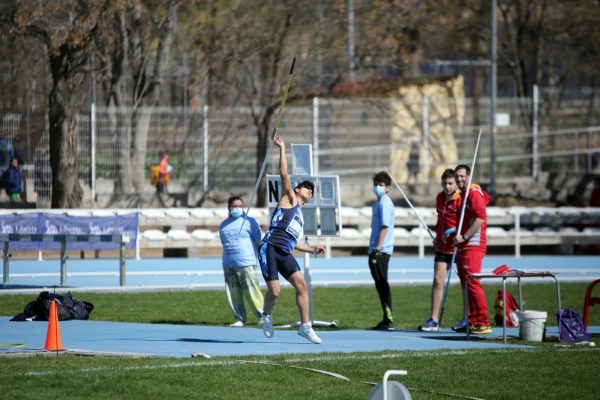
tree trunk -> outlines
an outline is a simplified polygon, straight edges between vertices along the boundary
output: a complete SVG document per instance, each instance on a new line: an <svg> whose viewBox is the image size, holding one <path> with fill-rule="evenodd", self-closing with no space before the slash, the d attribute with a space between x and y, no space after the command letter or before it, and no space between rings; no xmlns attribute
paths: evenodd
<svg viewBox="0 0 600 400"><path fill-rule="evenodd" d="M132 177L132 168L129 151L132 137L132 120L135 118L130 109L126 109L120 117L123 120L121 124L123 128L121 129L117 129L116 147L117 165L117 178L115 182L115 194L129 194L133 192Z"/></svg>
<svg viewBox="0 0 600 400"><path fill-rule="evenodd" d="M142 193L148 185L145 178L147 143L151 113L147 112L140 112L140 106L144 104L152 106L158 105L160 101L160 92L168 70L169 57L176 27L176 14L180 3L174 0L169 0L167 16L158 39L158 45L155 55L153 68L150 72L149 80L150 84L140 92L141 98L134 98L134 113L136 117L132 122L130 147L126 147L132 156L130 160L133 171L131 176L133 187L136 193ZM133 49L137 50L136 57L132 64L144 68L144 59L140 50L142 49L138 31L134 37ZM143 69L138 69L136 75L143 73ZM135 20L139 22L139 16L136 16Z"/></svg>
<svg viewBox="0 0 600 400"><path fill-rule="evenodd" d="M132 140L132 132L135 122L135 116L132 110L126 106L115 110L115 114L117 125L113 131L117 133L116 142L117 164L116 179L114 183L114 188L115 194L128 194L133 193L134 189L132 182L132 165L129 152ZM118 26L118 42L121 44L115 48L111 55L112 60L111 67L109 69L111 80L111 92L109 92L109 101L115 106L120 107L129 102L131 97L126 94L131 90L127 87L123 78L124 72L129 70L130 65L128 61L129 45L129 36L126 24L126 18L124 10L114 15L117 19L116 26Z"/></svg>
<svg viewBox="0 0 600 400"><path fill-rule="evenodd" d="M265 116L262 119L260 124L257 128L257 150L256 173L257 180L258 179L262 165L266 157L271 157L267 152L271 139L269 133L269 124L272 113L267 112ZM266 207L266 182L263 175L260 183L256 197L256 207ZM268 169L269 168L265 168L265 175Z"/></svg>
<svg viewBox="0 0 600 400"><path fill-rule="evenodd" d="M49 133L50 163L52 170L52 191L51 208L76 208L81 206L83 194L78 177L78 164L76 156L76 149L77 139L76 134L75 113L78 94L74 92L74 82L75 77L70 74L69 65L74 61L71 59L74 55L73 51L63 47L55 54L50 55L50 65L53 82L52 90L49 95Z"/></svg>
<svg viewBox="0 0 600 400"><path fill-rule="evenodd" d="M149 184L148 180L145 177L146 163L147 143L148 134L152 112L148 110L137 109L136 112L136 119L137 123L135 124L134 131L131 155L132 156L131 163L135 167L133 170L133 185L136 193L143 193Z"/></svg>

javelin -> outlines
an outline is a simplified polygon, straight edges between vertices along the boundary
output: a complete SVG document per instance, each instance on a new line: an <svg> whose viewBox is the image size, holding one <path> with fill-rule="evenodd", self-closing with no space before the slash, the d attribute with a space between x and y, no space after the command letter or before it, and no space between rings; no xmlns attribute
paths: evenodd
<svg viewBox="0 0 600 400"><path fill-rule="evenodd" d="M279 128L283 113L284 107L292 80L293 72L296 60L296 57L294 56L291 66L289 74L279 108L278 117L272 131L271 137L267 151L260 170L259 175L253 190L252 196L250 200L241 226L242 228L258 190L259 186L268 162L273 144ZM240 230L241 233L241 227Z"/></svg>
<svg viewBox="0 0 600 400"><path fill-rule="evenodd" d="M399 190L410 207L419 221L427 231L432 239L432 240L436 240L432 233L428 226L426 224L422 219L408 198L405 193L387 169L388 168L383 168L390 177L395 185Z"/></svg>
<svg viewBox="0 0 600 400"><path fill-rule="evenodd" d="M482 130L480 129L478 136L474 153L466 191L464 200L462 204L461 213L459 219L459 223L457 231L456 231L458 236L461 232L464 219L466 205L468 198L473 174L474 174L475 163L478 151ZM455 244L446 283L445 288L438 324L439 327L441 327L441 323L446 304L447 296L449 289L449 285L452 272L452 266L455 262L457 251L457 245ZM468 314L467 317L467 329L469 329L468 324Z"/></svg>

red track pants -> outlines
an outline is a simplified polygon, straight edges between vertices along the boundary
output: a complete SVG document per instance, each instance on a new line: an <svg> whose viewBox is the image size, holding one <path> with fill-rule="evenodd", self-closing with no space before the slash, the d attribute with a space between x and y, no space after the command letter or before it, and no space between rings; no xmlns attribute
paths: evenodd
<svg viewBox="0 0 600 400"><path fill-rule="evenodd" d="M479 324L488 326L489 322L487 301L485 295L482 285L478 279L471 279L468 286L469 306L469 323L473 325ZM463 290L465 290L465 284L468 275L482 272L482 260L486 253L486 251L466 249L457 254L457 260L456 260L459 276Z"/></svg>

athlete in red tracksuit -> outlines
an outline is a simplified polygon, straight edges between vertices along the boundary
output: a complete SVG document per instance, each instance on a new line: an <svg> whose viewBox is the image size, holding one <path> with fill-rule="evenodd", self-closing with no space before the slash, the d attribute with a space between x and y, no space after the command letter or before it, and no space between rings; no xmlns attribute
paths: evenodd
<svg viewBox="0 0 600 400"><path fill-rule="evenodd" d="M461 232L454 238L458 248L456 261L460 280L464 291L467 275L481 273L482 267L482 260L486 253L487 246L486 233L487 220L486 213L486 208L491 196L475 184L471 184L469 192ZM478 279L471 279L467 289L469 297L469 325L470 333L477 334L486 334L491 332L488 314L487 302L483 288ZM455 168L458 179L458 185L462 192L463 202L466 192L466 186L469 181L470 169L467 165L460 165Z"/></svg>
<svg viewBox="0 0 600 400"><path fill-rule="evenodd" d="M458 189L450 195L443 192L438 193L436 200L436 208L438 215L438 221L436 227L437 234L435 244L436 250L436 254L452 255L454 248L453 236L455 232L448 232L449 229L457 230L458 218L460 213L461 201L461 194Z"/></svg>
<svg viewBox="0 0 600 400"><path fill-rule="evenodd" d="M422 331L433 332L439 331L439 314L446 280L448 272L451 267L454 244L453 238L456 232L461 203L461 194L457 184L457 175L453 169L448 169L443 172L441 179L442 192L438 193L436 200L437 222L436 228L437 232L436 239L434 239L435 250L434 267L434 276L431 293L431 317L417 329Z"/></svg>

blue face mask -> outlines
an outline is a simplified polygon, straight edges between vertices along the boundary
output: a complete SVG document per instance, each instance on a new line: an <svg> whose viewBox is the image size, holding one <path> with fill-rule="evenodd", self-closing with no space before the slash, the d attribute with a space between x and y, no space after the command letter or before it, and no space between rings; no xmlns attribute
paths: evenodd
<svg viewBox="0 0 600 400"><path fill-rule="evenodd" d="M241 207L231 208L230 214L232 218L238 218L242 216L243 214L243 210Z"/></svg>
<svg viewBox="0 0 600 400"><path fill-rule="evenodd" d="M385 188L382 186L376 185L374 186L373 187L373 192L379 199L385 192Z"/></svg>

